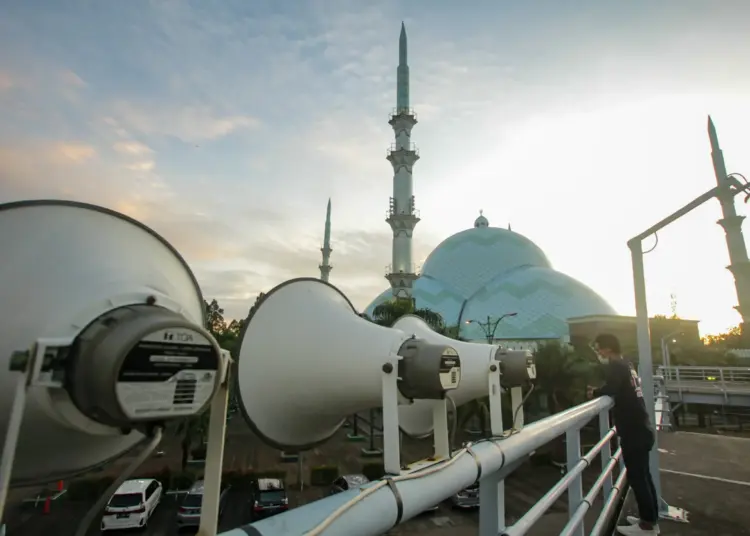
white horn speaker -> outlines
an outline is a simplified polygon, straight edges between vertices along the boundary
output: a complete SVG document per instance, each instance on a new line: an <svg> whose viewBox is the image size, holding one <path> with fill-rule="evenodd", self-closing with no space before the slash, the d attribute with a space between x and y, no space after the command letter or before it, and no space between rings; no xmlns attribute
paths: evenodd
<svg viewBox="0 0 750 536"><path fill-rule="evenodd" d="M1 480L7 478L7 464L12 465L12 483L26 485L68 478L109 462L135 446L154 425L162 425L166 420L194 415L206 408L219 384L221 355L216 342L204 328L204 300L191 270L173 247L151 229L121 214L100 207L73 202L40 200L0 204L0 301L6 311L0 323L0 437L6 437Z"/></svg>
<svg viewBox="0 0 750 536"><path fill-rule="evenodd" d="M383 405L385 414L392 404L402 404L414 399L442 399L445 392L458 386L460 379L460 359L453 347L446 344L433 345L414 338L400 330L380 326L360 317L346 296L331 284L312 278L301 278L285 282L268 292L248 318L243 332L235 376L240 407L249 426L267 444L286 451L306 450L331 438L343 424L348 415ZM397 422L396 405L392 412ZM384 421L384 429L392 425Z"/></svg>
<svg viewBox="0 0 750 536"><path fill-rule="evenodd" d="M511 388L517 387L536 377L535 367L532 354L527 351L514 351L505 349L497 345L474 343L454 340L434 332L422 318L414 315L406 315L401 317L394 323L393 328L434 344L451 345L461 357L461 382L457 389L450 392L450 397L457 407L478 398L490 396L491 423L493 435L502 434L502 417L500 403L500 386ZM399 407L399 421L402 431L413 437L423 437L433 432L432 410L429 404L418 400L414 404Z"/></svg>

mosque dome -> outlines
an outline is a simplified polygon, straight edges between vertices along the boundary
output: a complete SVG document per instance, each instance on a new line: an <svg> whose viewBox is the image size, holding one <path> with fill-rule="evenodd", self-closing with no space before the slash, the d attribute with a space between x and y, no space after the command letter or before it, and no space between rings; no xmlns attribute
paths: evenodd
<svg viewBox="0 0 750 536"><path fill-rule="evenodd" d="M554 339L568 335L567 318L589 315L612 315L617 313L602 297L581 282L554 270L544 252L528 238L513 231L489 226L488 220L480 213L472 228L456 233L440 243L426 259L419 279L414 283L413 294L418 308L427 308L441 314L448 325L459 325L462 338L482 341L485 337L479 325L465 323L472 319L480 320L513 312L517 315L505 319L498 325L495 335L496 339ZM366 312L371 315L375 306L392 298L392 291L388 288L367 307Z"/></svg>

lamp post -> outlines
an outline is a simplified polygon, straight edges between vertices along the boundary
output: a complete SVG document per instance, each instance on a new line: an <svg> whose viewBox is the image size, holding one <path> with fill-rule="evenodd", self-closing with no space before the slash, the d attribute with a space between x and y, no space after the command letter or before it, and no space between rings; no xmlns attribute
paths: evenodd
<svg viewBox="0 0 750 536"><path fill-rule="evenodd" d="M661 338L662 362L664 368L665 380L669 373L669 368L671 365L669 351L669 339L677 335L683 335L683 332L679 331L675 331L667 334Z"/></svg>
<svg viewBox="0 0 750 536"><path fill-rule="evenodd" d="M494 320L488 314L486 322L482 322L477 320L471 319L466 321L466 324L470 324L474 323L480 326L489 344L493 343L496 330L500 322L507 317L513 317L517 315L517 312L512 312L501 315L498 319Z"/></svg>

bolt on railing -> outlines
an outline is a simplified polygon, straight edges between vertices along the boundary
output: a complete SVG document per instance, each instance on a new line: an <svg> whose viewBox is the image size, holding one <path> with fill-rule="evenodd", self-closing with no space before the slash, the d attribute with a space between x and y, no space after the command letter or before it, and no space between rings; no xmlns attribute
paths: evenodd
<svg viewBox="0 0 750 536"><path fill-rule="evenodd" d="M576 536L584 534L584 515L601 491L604 495L604 505L590 534L601 536L617 512L617 505L624 489L625 473L619 449L612 455L609 443L615 434L609 423L609 411L613 405L612 398L602 397L530 424L519 431L514 430L502 437L490 438L466 444L449 459L413 473L387 477L357 489L333 495L248 526L223 533L223 536L281 536L350 536L354 526L358 536L379 535L456 494L478 480L480 484L480 534L496 536L500 534L519 536L525 534L567 489L570 520L561 534ZM566 434L568 445L567 473L548 493L517 522L509 527L505 527L503 479L539 448L562 434ZM589 421L599 416L600 440L589 452L581 456L580 431ZM591 489L583 496L582 474L598 454L601 458L602 471ZM619 464L620 470L616 483L612 484L612 473Z"/></svg>

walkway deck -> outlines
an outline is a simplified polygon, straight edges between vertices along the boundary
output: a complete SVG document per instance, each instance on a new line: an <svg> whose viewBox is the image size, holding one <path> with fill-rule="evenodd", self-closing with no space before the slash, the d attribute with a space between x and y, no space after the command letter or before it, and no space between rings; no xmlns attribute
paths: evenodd
<svg viewBox="0 0 750 536"><path fill-rule="evenodd" d="M660 524L662 536L750 536L750 439L683 432L669 433L664 431L659 438L662 488L665 498L670 505L686 509L689 513L689 524L681 524L664 521ZM625 508L626 513L636 513L634 501L631 495Z"/></svg>

